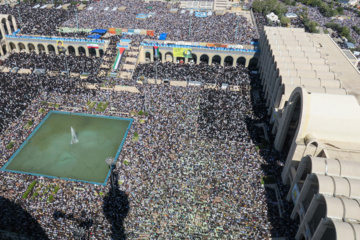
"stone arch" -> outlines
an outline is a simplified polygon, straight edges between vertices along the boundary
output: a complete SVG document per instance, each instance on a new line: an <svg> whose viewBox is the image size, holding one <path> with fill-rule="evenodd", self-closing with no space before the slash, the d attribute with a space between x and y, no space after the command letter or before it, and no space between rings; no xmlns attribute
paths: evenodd
<svg viewBox="0 0 360 240"><path fill-rule="evenodd" d="M18 42L18 45L20 52L23 50L27 49L26 48L24 44L20 42L19 44Z"/></svg>
<svg viewBox="0 0 360 240"><path fill-rule="evenodd" d="M34 51L36 51L35 47L31 42L30 44L29 42L28 47L29 52Z"/></svg>
<svg viewBox="0 0 360 240"><path fill-rule="evenodd" d="M233 66L233 64L234 60L232 56L227 56L226 58L225 56L224 62L224 66Z"/></svg>
<svg viewBox="0 0 360 240"><path fill-rule="evenodd" d="M12 15L8 15L7 19L9 23L12 33L13 32L16 30L14 25L13 24L13 19Z"/></svg>
<svg viewBox="0 0 360 240"><path fill-rule="evenodd" d="M236 64L238 65L236 66L243 65L241 66L246 66L246 58L244 57L239 57L237 60Z"/></svg>
<svg viewBox="0 0 360 240"><path fill-rule="evenodd" d="M52 45L50 43L47 47L49 53L52 53L50 52L56 53L55 47Z"/></svg>
<svg viewBox="0 0 360 240"><path fill-rule="evenodd" d="M5 35L9 35L9 30L6 23L7 21L7 19L6 18L2 18L1 20L1 24L2 24L4 29Z"/></svg>
<svg viewBox="0 0 360 240"><path fill-rule="evenodd" d="M46 52L45 48L43 44L39 44L37 45L39 53Z"/></svg>
<svg viewBox="0 0 360 240"><path fill-rule="evenodd" d="M151 60L151 53L148 51L146 51L145 54L145 61L147 59Z"/></svg>
<svg viewBox="0 0 360 240"><path fill-rule="evenodd" d="M165 55L165 61L168 61L173 62L173 54L171 52L167 52Z"/></svg>
<svg viewBox="0 0 360 240"><path fill-rule="evenodd" d="M76 52L74 47L72 46L68 46L67 50L68 48L68 51L67 51L69 55L76 55Z"/></svg>
<svg viewBox="0 0 360 240"><path fill-rule="evenodd" d="M256 69L257 68L258 60L256 57L254 57L250 59L248 67L250 69Z"/></svg>
<svg viewBox="0 0 360 240"><path fill-rule="evenodd" d="M4 55L6 55L7 51L6 44L5 44L1 46L3 47L2 48Z"/></svg>
<svg viewBox="0 0 360 240"><path fill-rule="evenodd" d="M206 54L204 54L200 56L200 63L204 63L209 64L209 56Z"/></svg>
<svg viewBox="0 0 360 240"><path fill-rule="evenodd" d="M15 50L17 49L15 43L11 42L10 41L9 48L10 46L10 51Z"/></svg>
<svg viewBox="0 0 360 240"><path fill-rule="evenodd" d="M212 64L216 63L221 64L221 57L218 55L216 55L212 57Z"/></svg>
<svg viewBox="0 0 360 240"><path fill-rule="evenodd" d="M193 64L197 64L197 55L192 53L192 54L191 58L188 59L189 63L191 60L195 63Z"/></svg>
<svg viewBox="0 0 360 240"><path fill-rule="evenodd" d="M85 55L86 55L86 51L84 47L80 46L79 48L78 46L78 51L80 56Z"/></svg>
<svg viewBox="0 0 360 240"><path fill-rule="evenodd" d="M102 57L104 56L104 51L105 50L101 49L99 51L99 56Z"/></svg>
<svg viewBox="0 0 360 240"><path fill-rule="evenodd" d="M304 104L304 99L303 97L306 90L302 88L298 87L293 92L288 101L287 106L284 107L284 113L282 121L281 127L279 126L278 132L276 136L275 143L275 147L278 151L289 152L291 146L296 138L300 128L301 124L302 111Z"/></svg>
<svg viewBox="0 0 360 240"><path fill-rule="evenodd" d="M91 48L87 50L89 50L89 56L96 56L96 49L95 48Z"/></svg>

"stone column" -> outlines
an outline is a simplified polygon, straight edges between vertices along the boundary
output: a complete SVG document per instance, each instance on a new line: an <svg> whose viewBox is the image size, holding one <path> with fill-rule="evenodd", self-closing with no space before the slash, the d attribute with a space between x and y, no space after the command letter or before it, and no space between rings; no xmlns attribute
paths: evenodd
<svg viewBox="0 0 360 240"><path fill-rule="evenodd" d="M10 24L8 20L6 20L6 24L8 31L9 35L12 35L12 32Z"/></svg>
<svg viewBox="0 0 360 240"><path fill-rule="evenodd" d="M12 15L12 21L14 28L15 31L19 29L18 28L16 20Z"/></svg>
<svg viewBox="0 0 360 240"><path fill-rule="evenodd" d="M89 51L89 50L86 46L85 51L86 57L89 57L90 56Z"/></svg>

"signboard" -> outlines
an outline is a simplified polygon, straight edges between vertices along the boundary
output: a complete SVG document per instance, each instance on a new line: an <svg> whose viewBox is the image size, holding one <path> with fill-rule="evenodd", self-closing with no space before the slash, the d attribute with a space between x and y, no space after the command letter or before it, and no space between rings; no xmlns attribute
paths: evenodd
<svg viewBox="0 0 360 240"><path fill-rule="evenodd" d="M295 205L298 200L300 194L299 189L297 184L295 184L293 189L292 192L292 198L294 205Z"/></svg>
<svg viewBox="0 0 360 240"><path fill-rule="evenodd" d="M122 29L120 28L116 28L115 30L116 34L121 34L122 33Z"/></svg>
<svg viewBox="0 0 360 240"><path fill-rule="evenodd" d="M192 49L190 48L173 48L173 56L176 57L180 57L191 58L192 56Z"/></svg>
<svg viewBox="0 0 360 240"><path fill-rule="evenodd" d="M198 17L207 17L207 13L205 12L195 12L195 16Z"/></svg>

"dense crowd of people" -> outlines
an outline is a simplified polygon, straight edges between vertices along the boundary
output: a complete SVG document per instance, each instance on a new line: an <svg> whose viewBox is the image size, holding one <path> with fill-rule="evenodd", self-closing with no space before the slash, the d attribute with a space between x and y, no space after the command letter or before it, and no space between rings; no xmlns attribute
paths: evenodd
<svg viewBox="0 0 360 240"><path fill-rule="evenodd" d="M237 67L224 67L220 65L216 64L210 65L203 63L197 64L175 64L170 62L160 63L154 63L142 64L137 67L133 75L133 79L134 81L143 76L149 79L155 79L156 77L161 80L165 79L179 81L196 81L204 83L212 83L220 85L220 84L225 83L232 85L241 85L241 86L250 84L249 72L247 68L242 65L238 65Z"/></svg>
<svg viewBox="0 0 360 240"><path fill-rule="evenodd" d="M11 200L18 203L36 219L49 238L71 238L74 230L81 222L91 219L94 223L86 229L91 239L119 239L124 234L129 238L145 237L149 238L198 237L248 239L265 239L270 236L290 236L294 233L289 223L275 228L268 219L272 217L277 224L283 220L273 216L268 216L269 212L276 212L277 206L267 203L268 194L259 182L263 173L261 166L266 160L255 150L255 140L251 140L251 134L240 135L231 133L232 122L226 123L229 119L227 113L239 116L239 123L246 132L243 114L252 119L254 115L248 91L239 97L232 93L210 91L196 87L173 87L161 85L143 85L140 89L147 94L146 105L150 113L143 124L139 121L139 117L133 116L135 121L130 131L130 137L136 132L140 135L139 141L126 140L115 170L120 179L119 191L124 193L111 201L120 205L119 210L103 211L105 202L102 193L111 197L111 187L84 183L64 181L59 179L45 180L37 177L6 172L1 172L0 177L3 186L15 185L12 193L5 195ZM60 110L69 107L75 112L100 113L86 107L88 101L111 101L109 108L103 114L114 116L128 116L123 114L144 109L144 103L139 100L141 95L127 92L81 90L70 85L60 84L64 88L44 91L34 98L19 118L14 118L3 132L1 146L2 166L33 129L23 129L27 121L34 119L34 127L41 121L45 114L39 113L38 108L54 109L54 105L43 106L43 101L59 104ZM202 107L210 98L210 103L220 101L219 105L209 110L211 119L206 126L201 124ZM35 187L42 195L22 199L22 194L34 179L40 183ZM51 203L46 203L46 186L59 185L60 189ZM111 227L115 220L110 221L109 216L123 223L124 233L116 233ZM224 131L216 137L202 133L207 129L213 131ZM54 213L59 211L71 217L55 218ZM8 150L5 144L15 139L14 149ZM230 111L230 106L241 105ZM2 195L8 191L7 187L3 188ZM120 209L130 209L126 214ZM131 164L124 164L122 160L127 160ZM33 237L40 236L34 231ZM225 131L223 126L230 126ZM222 105L226 110L221 110ZM229 132L228 138L224 137Z"/></svg>
<svg viewBox="0 0 360 240"><path fill-rule="evenodd" d="M214 12L211 16L203 17L195 17L193 12L191 15L188 10L182 14L178 3L171 6L178 9L176 13L171 13L169 8L167 8L168 3L164 2L156 1L149 2L128 0L117 1L109 0L103 0L89 5L90 10L85 9L78 14L78 22L80 28L102 28L107 29L111 27L134 29L154 30L156 37L163 33L168 33L167 40L187 41L210 42L249 44L253 39L258 37L251 23L249 23L245 17L231 13L227 13L222 16L217 16ZM63 24L64 27L76 27L75 15ZM151 14L145 19L137 19L137 14ZM120 7L126 7L125 11L110 11ZM236 27L238 32L237 36L228 33L236 31ZM108 7L107 11L103 10Z"/></svg>
<svg viewBox="0 0 360 240"><path fill-rule="evenodd" d="M9 14L15 17L18 26L21 30L21 34L39 35L46 36L59 36L59 32L57 30L61 25L64 22L68 19L73 15L75 15L74 6L70 6L67 10L63 9L49 8L32 8L37 4L31 4L20 2L14 7L12 7L8 4L0 5L0 14ZM12 30L14 27L10 22ZM3 27L7 30L6 26ZM44 4L40 4L43 6Z"/></svg>
<svg viewBox="0 0 360 240"><path fill-rule="evenodd" d="M16 67L35 70L35 68L44 69L47 71L66 71L67 69L71 72L76 73L80 73L87 72L91 74L94 74L100 66L100 58L92 57L70 55L66 56L64 54L60 55L43 53L37 54L35 52L27 53L22 52L20 53L13 53L4 61L3 65L11 68Z"/></svg>
<svg viewBox="0 0 360 240"><path fill-rule="evenodd" d="M277 201L285 198L288 189L278 180L281 197L261 183L261 178L268 175L279 176L284 162L284 157L269 146L259 150L258 145L272 140L266 139L263 124L268 122L265 105L258 99L254 103L252 89L258 88L260 80L243 65L221 67L217 62L210 65L203 63L197 64L151 63L138 65L132 75L132 79L109 78L110 66L117 54L116 44L123 36L111 36L109 47L102 58L80 56L30 53L11 53L3 63L4 67L30 69L40 68L46 70L45 75L8 73L0 73L0 167L4 166L14 153L44 118L50 110L57 110L129 118L135 119L112 173L115 178L115 190L109 182L105 185L97 185L89 183L0 171L0 231L6 231L33 239L75 239L76 235L85 233L88 239L247 239L268 239L272 237L283 237L294 238L296 226L289 218L290 203L282 201L284 218L280 217ZM80 28L97 28L122 27L154 30L156 34L167 32L169 40L181 40L248 44L257 37L253 27L244 17L229 13L222 16L211 15L204 18L190 17L189 11L172 13L165 2L124 1L103 0L89 4L94 9L77 12ZM56 29L61 26L75 27L75 17L72 11L56 9L33 9L31 4L19 3L23 24L21 31L25 34L58 35ZM143 76L148 79L202 82L202 86L189 86L179 87L136 83ZM69 76L52 76L50 72L66 70L66 62L71 73L90 72L87 80ZM132 40L130 50L136 53L144 36L130 35L124 37ZM141 92L117 91L113 88L100 90L100 86L111 87L115 85L134 86ZM3 5L0 9L15 16L18 9ZM239 92L221 88L223 83L239 86ZM150 18L143 20L135 19L138 13L152 14ZM26 198L24 194L34 180L36 185ZM101 103L110 102L102 111L95 106ZM114 7L126 6L126 11L111 11ZM132 56L126 55L123 64L132 64L125 59ZM95 84L91 90L85 86L90 83ZM81 32L76 35L83 38L87 33ZM235 33L237 25L239 33L235 37ZM71 33L62 36L75 36ZM179 8L176 3L172 8ZM145 111L144 116L138 111ZM51 194L54 198L48 201Z"/></svg>

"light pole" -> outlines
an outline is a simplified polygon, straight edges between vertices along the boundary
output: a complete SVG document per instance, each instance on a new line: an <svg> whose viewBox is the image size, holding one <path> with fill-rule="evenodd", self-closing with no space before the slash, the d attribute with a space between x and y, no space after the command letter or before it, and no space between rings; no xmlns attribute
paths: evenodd
<svg viewBox="0 0 360 240"><path fill-rule="evenodd" d="M18 6L17 8L19 16L20 28L22 25L22 21L20 11Z"/></svg>
<svg viewBox="0 0 360 240"><path fill-rule="evenodd" d="M113 157L107 157L105 160L105 161L109 166L111 172L110 173L110 178L111 186L113 190L113 194L115 194L115 189L114 185L113 172L112 174L115 161L115 158Z"/></svg>
<svg viewBox="0 0 360 240"><path fill-rule="evenodd" d="M238 15L237 20L238 18L236 29L235 40L236 42L238 32L238 28L240 19L239 16L241 15Z"/></svg>
<svg viewBox="0 0 360 240"><path fill-rule="evenodd" d="M77 24L77 32L79 32L79 28L77 14L77 8L75 8L76 24Z"/></svg>
<svg viewBox="0 0 360 240"><path fill-rule="evenodd" d="M155 83L157 86L157 68L158 62L158 58L159 57L155 56L155 62L156 74Z"/></svg>
<svg viewBox="0 0 360 240"><path fill-rule="evenodd" d="M66 70L68 78L69 78L69 71L68 67L67 58L66 54L67 50L65 47L59 47L58 45L58 49L59 53L62 52L64 53L65 57Z"/></svg>
<svg viewBox="0 0 360 240"><path fill-rule="evenodd" d="M189 39L190 41L191 33L191 28L192 16L192 12L190 16L189 30Z"/></svg>

